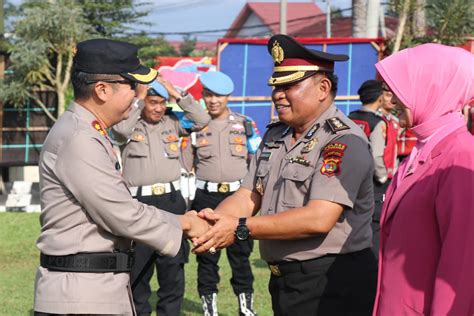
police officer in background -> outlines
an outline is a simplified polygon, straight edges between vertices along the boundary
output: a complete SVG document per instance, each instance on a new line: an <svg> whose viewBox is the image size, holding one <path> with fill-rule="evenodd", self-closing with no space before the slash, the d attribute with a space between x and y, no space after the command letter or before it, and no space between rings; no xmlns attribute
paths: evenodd
<svg viewBox="0 0 474 316"><path fill-rule="evenodd" d="M177 100L177 104L182 108L187 118L194 122L192 129L198 130L206 126L210 119L209 115L205 111L189 93L180 93L166 80L158 76L156 81L149 84L145 99L138 102L138 106L134 108L128 119L121 122L112 128L114 138L125 143L122 147L123 176L133 196L143 203L154 206L174 214L184 214L186 210L186 202L181 194L180 187L181 166L179 137L188 133L180 124L178 119L167 106L167 100L171 97ZM156 254L154 249L142 243L137 243L135 251L135 263L131 272L131 279L133 283L143 269L147 270L133 291L134 302L138 315L151 315L152 309L148 301L151 291L149 282L153 274L153 267L156 263L157 276L159 287L157 293L158 299L157 308L157 315L179 315L184 294L185 287L184 266L188 259L189 244L183 239L181 248L176 257L169 257ZM155 260L154 264L147 264L148 260Z"/></svg>
<svg viewBox="0 0 474 316"><path fill-rule="evenodd" d="M336 55L307 49L292 38L285 35L276 35L269 39L268 49L274 60L274 72L268 83L275 88L271 96L281 122L270 125L239 190L219 204L215 211L203 210L198 214L216 222L205 235L193 240L196 254L231 245L236 240L259 239L261 257L269 264L271 275L269 287L274 315L371 315L376 287L376 260L370 248L372 235L370 224L373 212L373 189L372 185L373 163L367 138L360 128L336 108L334 101L337 89L337 78L334 74L334 63L348 59L347 55ZM259 211L261 216L253 216Z"/></svg>
<svg viewBox="0 0 474 316"><path fill-rule="evenodd" d="M373 231L373 250L376 257L378 257L379 244L380 238L380 218L385 192L392 177L397 163L396 146L397 132L386 118L379 112L384 104L383 85L381 81L373 80L366 80L360 87L358 91L362 107L358 110L352 112L348 115L354 122L360 126L369 139L371 145L375 168L374 177L374 197L375 203L372 227Z"/></svg>
<svg viewBox="0 0 474 316"><path fill-rule="evenodd" d="M39 165L42 209L40 220L42 228L37 244L41 252L41 265L36 272L34 309L36 315L71 314L99 314L132 315L134 311L129 285L129 273L133 262L132 239L146 244L163 255L175 256L181 247L183 232L191 237L204 233L209 225L192 212L181 215L171 214L133 199L121 174L120 165L105 130L128 117L136 92L137 85L152 82L156 76L156 71L140 65L137 55L137 47L129 43L104 39L94 39L78 43L71 78L74 91L74 102L58 120L49 133L42 148Z"/></svg>
<svg viewBox="0 0 474 316"><path fill-rule="evenodd" d="M190 135L194 154L194 165L196 177L196 194L191 209L198 211L205 208L215 208L222 200L231 195L240 187L241 181L247 171L249 155L255 153L261 140L254 123L250 118L241 114L232 112L227 105L228 99L234 88L232 80L222 72L207 72L202 74L200 78L204 89L202 93L208 112L212 119L207 127ZM252 239L235 243L227 249L227 255L232 271L231 284L235 293L238 297L240 315L255 315L253 308L253 276L249 260L253 245ZM219 281L218 266L220 252L210 254L197 255L198 269L198 291L203 303L204 315L217 316L217 285Z"/></svg>

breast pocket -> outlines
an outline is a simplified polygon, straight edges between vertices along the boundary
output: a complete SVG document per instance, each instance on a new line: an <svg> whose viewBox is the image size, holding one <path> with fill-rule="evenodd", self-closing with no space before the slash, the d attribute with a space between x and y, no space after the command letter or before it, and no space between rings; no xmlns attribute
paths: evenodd
<svg viewBox="0 0 474 316"><path fill-rule="evenodd" d="M231 136L229 144L232 156L244 158L247 158L248 152L247 145L247 141L246 137L242 135L237 135L239 136Z"/></svg>
<svg viewBox="0 0 474 316"><path fill-rule="evenodd" d="M144 133L138 132L133 132L130 138L130 140L126 147L126 154L128 157L135 158L143 158L148 156L149 148L148 141Z"/></svg>
<svg viewBox="0 0 474 316"><path fill-rule="evenodd" d="M295 163L289 163L284 169L282 173L282 191L282 204L286 206L293 207L300 207L306 204L308 200L308 193L311 181L311 178L314 172L314 167L310 166L306 166Z"/></svg>
<svg viewBox="0 0 474 316"><path fill-rule="evenodd" d="M174 133L171 133L166 135L162 135L162 139L164 146L165 153L167 158L172 159L177 159L179 156L179 149L180 151L179 144L179 139L178 135Z"/></svg>
<svg viewBox="0 0 474 316"><path fill-rule="evenodd" d="M202 138L197 142L196 147L196 153L198 158L201 159L207 159L212 157L213 156L212 149L211 145L208 139L204 138Z"/></svg>

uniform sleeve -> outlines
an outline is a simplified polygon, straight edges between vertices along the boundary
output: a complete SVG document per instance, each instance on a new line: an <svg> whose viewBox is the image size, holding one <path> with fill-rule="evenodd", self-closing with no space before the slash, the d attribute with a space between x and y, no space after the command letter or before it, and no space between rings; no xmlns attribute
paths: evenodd
<svg viewBox="0 0 474 316"><path fill-rule="evenodd" d="M355 200L356 200L362 183L369 179L372 181L373 171L373 160L370 153L369 146L364 140L355 135L344 135L332 141L325 146L317 163L310 190L310 200L326 200L353 208Z"/></svg>
<svg viewBox="0 0 474 316"><path fill-rule="evenodd" d="M199 103L193 98L189 93L179 101L178 104L184 112L185 118L193 122L192 130L199 130L203 128L208 124L211 119L209 115ZM180 125L179 132L180 135L187 135L186 130Z"/></svg>
<svg viewBox="0 0 474 316"><path fill-rule="evenodd" d="M370 141L372 149L372 154L374 161L374 171L375 179L380 183L386 183L388 174L384 161L384 151L386 143L386 133L387 133L385 121L381 120L374 128L370 135Z"/></svg>
<svg viewBox="0 0 474 316"><path fill-rule="evenodd" d="M144 105L144 101L142 100L136 99L135 103L134 103L127 119L120 122L115 125L111 128L111 135L115 141L121 144L125 143L129 138L139 119Z"/></svg>
<svg viewBox="0 0 474 316"><path fill-rule="evenodd" d="M474 239L474 157L473 151L467 151L452 156L453 163L443 170L439 182L439 189L435 198L436 213L440 237L439 241L442 245L435 280L431 311L431 315L474 315L474 309L474 261L474 247L471 243Z"/></svg>
<svg viewBox="0 0 474 316"><path fill-rule="evenodd" d="M115 235L135 240L144 243L166 255L175 256L180 248L182 237L182 229L178 217L172 214L141 203L132 198L121 175L114 167L114 163L107 152L105 145L98 140L84 135L78 135L59 152L55 168L55 172L60 180L94 222L103 229Z"/></svg>
<svg viewBox="0 0 474 316"><path fill-rule="evenodd" d="M248 171L244 178L243 178L241 186L242 187L251 191L255 191L256 193L255 185L256 179L257 161L260 156L262 149L263 144L261 144L258 149L256 154L252 156L248 167Z"/></svg>

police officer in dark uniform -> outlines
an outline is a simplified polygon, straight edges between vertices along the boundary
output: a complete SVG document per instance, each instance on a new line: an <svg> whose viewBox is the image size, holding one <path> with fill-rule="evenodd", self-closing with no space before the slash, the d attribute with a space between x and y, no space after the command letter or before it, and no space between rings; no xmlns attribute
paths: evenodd
<svg viewBox="0 0 474 316"><path fill-rule="evenodd" d="M331 54L307 49L291 37L284 35L275 35L269 40L268 47L274 62L274 72L268 83L274 87L272 97L280 122L270 125L260 147L249 166L249 170L239 190L219 204L215 211L203 210L198 214L217 223L204 235L194 240L195 252L200 253L228 246L237 240L260 239L260 254L269 265L271 275L269 287L274 315L371 315L373 306L376 284L376 260L370 248L372 235L371 222L373 211L373 194L372 177L374 168L368 141L362 130L335 107L334 100L337 89L337 79L334 74L334 63L347 60L348 56Z"/></svg>
<svg viewBox="0 0 474 316"><path fill-rule="evenodd" d="M139 100L128 118L113 127L112 132L116 140L125 142L122 148L123 176L133 196L143 203L154 206L174 214L184 214L186 210L186 203L180 191L180 183L181 169L179 136L188 135L187 131L181 126L177 117L167 106L167 100L171 97L175 98L179 106L183 109L185 117L193 123L192 130L198 130L206 126L211 118L190 94L178 92L170 83L159 75L155 82L150 83L144 100ZM137 243L136 248L135 263L131 272L131 279L133 283L138 282L136 287L133 291L134 302L138 315L150 315L152 310L148 300L151 294L150 281L153 274L153 266L156 266L159 287L158 291L157 314L162 315L179 315L184 294L185 287L184 264L188 261L189 245L184 239L179 253L174 257L159 256L151 247L141 243ZM143 269L147 269L141 277L140 273Z"/></svg>
<svg viewBox="0 0 474 316"><path fill-rule="evenodd" d="M203 73L200 78L204 89L202 94L209 114L212 118L207 127L191 135L191 141L194 154L194 166L197 179L196 183L197 191L191 209L198 211L205 208L214 208L223 200L234 193L240 186L241 181L247 171L249 156L255 153L260 143L261 139L253 121L249 117L231 111L227 105L229 96L233 91L234 85L231 79L225 73L212 71ZM253 245L253 240L246 240L235 243L227 249L227 255L232 271L231 284L239 302L239 314L251 316L255 314L253 310L253 276L249 260ZM198 255L198 291L203 303L203 311L206 316L212 316L217 315L217 285L219 281L218 266L220 251L216 253Z"/></svg>

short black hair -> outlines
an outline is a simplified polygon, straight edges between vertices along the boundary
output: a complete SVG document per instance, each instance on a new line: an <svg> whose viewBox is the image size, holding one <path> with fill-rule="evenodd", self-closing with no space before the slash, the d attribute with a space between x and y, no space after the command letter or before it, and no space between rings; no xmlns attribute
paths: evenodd
<svg viewBox="0 0 474 316"><path fill-rule="evenodd" d="M335 98L337 94L338 86L338 79L337 75L333 72L327 71L318 71L317 73L321 74L327 77L331 83L331 94L333 98Z"/></svg>
<svg viewBox="0 0 474 316"><path fill-rule="evenodd" d="M82 100L90 98L94 89L94 85L87 82L99 79L116 79L118 75L104 74L93 74L81 71L73 70L71 77L71 82L73 87L74 95L75 100Z"/></svg>
<svg viewBox="0 0 474 316"><path fill-rule="evenodd" d="M358 90L359 97L362 104L370 104L376 101L383 93L383 84L381 81L375 80L367 80L362 84Z"/></svg>

